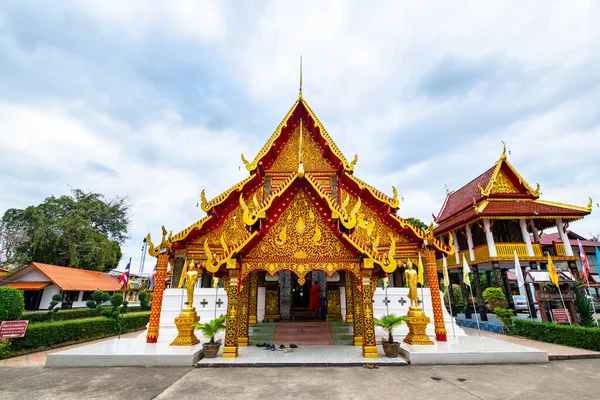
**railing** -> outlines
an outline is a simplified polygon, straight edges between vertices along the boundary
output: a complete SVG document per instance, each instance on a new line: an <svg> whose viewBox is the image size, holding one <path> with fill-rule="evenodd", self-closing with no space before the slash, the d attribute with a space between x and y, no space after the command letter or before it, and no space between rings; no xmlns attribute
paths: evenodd
<svg viewBox="0 0 600 400"><path fill-rule="evenodd" d="M447 257L448 267L454 267L462 265L463 255L469 265L477 264L483 262L489 262L490 260L509 261L514 259L514 251L516 250L517 254L520 259L531 259L527 251L527 245L524 243L497 243L496 245L497 257L491 257L489 251L487 244L481 245L473 248L474 260L471 260L468 250L461 250L459 253L459 263L456 263L455 255ZM539 243L532 243L534 258L542 258L543 254ZM442 268L442 260L438 258L437 263L438 270ZM564 255L564 247L563 251L562 255Z"/></svg>
<svg viewBox="0 0 600 400"><path fill-rule="evenodd" d="M497 243L496 248L497 254L499 258L509 258L514 257L514 251L516 251L518 256L525 258L529 256L527 249L527 245L524 243ZM536 257L541 257L542 253L540 245L537 243L532 243L535 258Z"/></svg>
<svg viewBox="0 0 600 400"><path fill-rule="evenodd" d="M558 256L566 256L565 250L564 243L560 242L555 242L554 245L555 255Z"/></svg>

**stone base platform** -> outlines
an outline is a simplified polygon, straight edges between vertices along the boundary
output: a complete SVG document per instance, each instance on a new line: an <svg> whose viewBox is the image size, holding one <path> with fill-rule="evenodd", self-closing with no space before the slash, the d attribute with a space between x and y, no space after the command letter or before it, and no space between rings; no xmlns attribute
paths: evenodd
<svg viewBox="0 0 600 400"><path fill-rule="evenodd" d="M486 337L470 336L458 336L454 338L448 338L448 342L434 342L434 345L410 345L402 342L399 353L413 365L470 364L512 364L545 363L549 362L548 355L545 351Z"/></svg>
<svg viewBox="0 0 600 400"><path fill-rule="evenodd" d="M144 334L134 338L128 338L114 339L88 345L48 355L45 366L50 367L100 367L104 366L119 367L162 366L192 366L201 358L202 344L191 346L169 346L175 336L160 336L157 344L146 344Z"/></svg>
<svg viewBox="0 0 600 400"><path fill-rule="evenodd" d="M301 346L288 353L277 350L273 351L255 347L239 347L239 357L226 359L221 357L222 347L216 358L203 358L197 363L197 367L330 367L361 366L367 363L371 363L381 366L398 366L407 365L406 359L402 358L386 358L382 349L378 345L379 358L367 359L361 356L362 347L346 346Z"/></svg>

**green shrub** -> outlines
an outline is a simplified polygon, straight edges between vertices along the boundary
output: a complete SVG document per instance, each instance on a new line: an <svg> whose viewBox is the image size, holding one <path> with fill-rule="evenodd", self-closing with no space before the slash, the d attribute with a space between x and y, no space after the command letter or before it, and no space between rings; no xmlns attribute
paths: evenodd
<svg viewBox="0 0 600 400"><path fill-rule="evenodd" d="M502 320L504 331L506 332L510 331L512 326L512 319L514 315L513 309L509 309L501 307L495 307L493 311L494 313L501 322Z"/></svg>
<svg viewBox="0 0 600 400"><path fill-rule="evenodd" d="M594 309L591 303L587 297L585 292L576 292L576 297L574 303L574 307L577 315L577 319L578 323L582 326L590 327L595 326L594 313Z"/></svg>
<svg viewBox="0 0 600 400"><path fill-rule="evenodd" d="M97 317L101 315L102 309L98 308L93 309L87 308L81 308L83 309L61 310L60 313L53 315L53 321L62 321ZM19 319L25 320L29 320L29 323L32 324L50 321L50 317L47 312L29 312L31 313L26 313ZM132 307L128 307L126 311L128 313L143 311L140 306L136 306Z"/></svg>
<svg viewBox="0 0 600 400"><path fill-rule="evenodd" d="M142 310L150 310L151 308L150 304L148 300L148 292L146 291L141 291L138 296L139 302L140 300L140 305Z"/></svg>
<svg viewBox="0 0 600 400"><path fill-rule="evenodd" d="M101 304L109 300L110 296L109 294L100 290L99 290L92 292L91 299L86 302L86 306L89 308L97 308L101 306Z"/></svg>
<svg viewBox="0 0 600 400"><path fill-rule="evenodd" d="M484 300L488 302L488 306L490 310L494 310L497 307L506 307L506 298L502 289L494 287L488 287L483 291L482 296Z"/></svg>
<svg viewBox="0 0 600 400"><path fill-rule="evenodd" d="M453 284L451 285L453 292L454 296L455 304L452 305L452 309L456 312L464 312L464 304L462 296L462 292L459 284ZM444 300L447 310L450 311L449 298L448 294L444 291ZM448 290L450 289L445 289Z"/></svg>
<svg viewBox="0 0 600 400"><path fill-rule="evenodd" d="M28 350L42 348L46 348L65 343L81 341L115 335L119 332L119 321L107 318L91 318L75 320L54 322L39 323L28 326L25 337L16 339L10 339L9 348L12 351ZM149 313L135 313L124 315L121 319L121 325L122 333L138 330L144 328L149 320Z"/></svg>
<svg viewBox="0 0 600 400"><path fill-rule="evenodd" d="M109 300L113 308L107 309L102 310L101 315L105 317L110 318L117 319L122 312L126 312L127 308L127 303L124 299L123 295L120 293L114 293Z"/></svg>
<svg viewBox="0 0 600 400"><path fill-rule="evenodd" d="M600 329L593 327L587 327L555 324L546 322L535 322L517 319L514 322L514 329L513 334L531 339L585 349L600 351Z"/></svg>
<svg viewBox="0 0 600 400"><path fill-rule="evenodd" d="M20 319L25 307L24 298L22 293L18 289L14 288L2 287L0 290L0 321L16 320Z"/></svg>

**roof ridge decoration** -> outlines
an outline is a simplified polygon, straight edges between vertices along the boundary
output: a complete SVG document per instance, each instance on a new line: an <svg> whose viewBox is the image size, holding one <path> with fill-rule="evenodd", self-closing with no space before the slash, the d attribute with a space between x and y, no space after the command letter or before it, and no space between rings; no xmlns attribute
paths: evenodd
<svg viewBox="0 0 600 400"><path fill-rule="evenodd" d="M585 206L578 206L565 203L551 201L547 200L537 199L531 202L562 207L578 211L589 212L593 211L592 210L592 200L593 199L589 198L589 203Z"/></svg>
<svg viewBox="0 0 600 400"><path fill-rule="evenodd" d="M435 224L431 223L429 229L426 231L411 224L411 223L396 215L390 214L390 217L395 220L400 224L401 228L405 228L407 227L412 230L415 235L419 238L427 241L429 245L434 247L438 250L448 255L453 255L456 250L454 246L454 238L452 234L453 233L449 233L449 244L447 245L443 243L438 239L434 237L434 225Z"/></svg>
<svg viewBox="0 0 600 400"><path fill-rule="evenodd" d="M393 197L389 197L382 192L353 175L348 175L350 179L354 181L359 187L361 189L366 189L377 199L383 202L388 204L392 208L398 209L400 206L400 201L398 197L398 193L396 187L392 186L393 193Z"/></svg>
<svg viewBox="0 0 600 400"><path fill-rule="evenodd" d="M242 190L247 183L254 178L254 175L250 175L241 181L214 198L208 202L207 200L204 188L201 192L201 208L204 212L208 212L212 208L224 202L230 194L236 190Z"/></svg>
<svg viewBox="0 0 600 400"><path fill-rule="evenodd" d="M167 232L164 226L162 226L162 237L161 242L158 246L154 246L153 242L152 242L150 234L147 235L146 240L148 244L148 254L153 257L157 257L160 253L165 252L170 252L172 247L173 240L172 239L172 231L170 231L167 238Z"/></svg>
<svg viewBox="0 0 600 400"><path fill-rule="evenodd" d="M306 173L305 178L319 195L327 202L332 212L332 218L339 219L343 226L347 229L351 229L355 227L358 221L357 214L362 205L360 196L357 201L349 213L346 210L350 199L348 194L340 207L322 188L318 182L312 178L312 174Z"/></svg>
<svg viewBox="0 0 600 400"><path fill-rule="evenodd" d="M506 154L506 144L502 141L504 147L501 156L497 162L494 171L487 184L485 188L482 188L480 184L478 187L482 195L486 197L489 196L496 181L500 172L502 165L506 165L517 178L522 185L536 198L538 198L540 194L540 188L539 183L535 190L534 190L512 165L508 160Z"/></svg>
<svg viewBox="0 0 600 400"><path fill-rule="evenodd" d="M286 189L292 185L298 175L296 172L290 174L288 178L280 186L276 192L272 194L265 200L261 203L256 199L256 192L253 197L253 209L250 208L243 199L243 193L240 194L239 203L243 210L243 221L246 225L251 226L260 218L266 218L266 212L270 207L274 200L282 194Z"/></svg>

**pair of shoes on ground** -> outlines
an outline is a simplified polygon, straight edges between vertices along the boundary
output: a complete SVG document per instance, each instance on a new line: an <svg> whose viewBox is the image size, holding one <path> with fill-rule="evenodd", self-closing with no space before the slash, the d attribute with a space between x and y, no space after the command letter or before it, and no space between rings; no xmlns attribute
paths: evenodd
<svg viewBox="0 0 600 400"><path fill-rule="evenodd" d="M379 365L378 367L376 364L370 363L372 364L364 364L363 367L369 369L379 369Z"/></svg>
<svg viewBox="0 0 600 400"><path fill-rule="evenodd" d="M267 345L266 343L262 343L261 345L261 343L258 343L257 342L256 347L266 347Z"/></svg>
<svg viewBox="0 0 600 400"><path fill-rule="evenodd" d="M275 345L273 344L264 344L265 350L269 350L274 351L275 349ZM258 347L262 347L264 346L260 346Z"/></svg>
<svg viewBox="0 0 600 400"><path fill-rule="evenodd" d="M298 348L298 346L296 344L292 343L291 343L289 347L293 349L294 348Z"/></svg>

